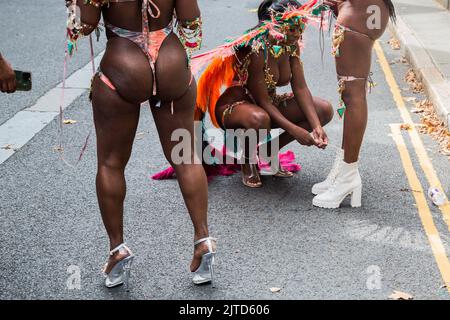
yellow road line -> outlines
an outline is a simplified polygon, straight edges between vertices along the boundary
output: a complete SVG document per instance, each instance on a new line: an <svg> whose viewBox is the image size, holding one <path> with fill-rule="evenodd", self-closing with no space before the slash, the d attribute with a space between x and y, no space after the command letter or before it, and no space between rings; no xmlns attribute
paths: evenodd
<svg viewBox="0 0 450 320"><path fill-rule="evenodd" d="M403 98L401 92L395 79L390 66L378 41L375 44L375 50L386 79L402 118L404 122L410 124L413 130L408 130L410 138L421 167L425 174L426 178L431 186L436 187L442 191L445 197L445 193L441 183L426 152L422 141L415 127L411 117L407 109ZM449 232L450 230L450 203L446 197L446 203L439 207L443 215L443 219L447 225Z"/></svg>
<svg viewBox="0 0 450 320"><path fill-rule="evenodd" d="M430 209L421 184L414 169L414 167L400 130L400 125L390 124L392 137L399 151L401 159L411 190L414 190L413 194L417 205L418 212L430 244L431 248L445 284L450 284L450 271L450 263L446 254L445 248L442 242L438 231L434 223ZM450 285L448 285L447 289L450 294Z"/></svg>

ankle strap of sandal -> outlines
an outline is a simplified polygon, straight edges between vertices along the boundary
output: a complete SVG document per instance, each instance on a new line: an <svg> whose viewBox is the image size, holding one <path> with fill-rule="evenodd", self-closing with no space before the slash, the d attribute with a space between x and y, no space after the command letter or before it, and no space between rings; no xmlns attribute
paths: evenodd
<svg viewBox="0 0 450 320"><path fill-rule="evenodd" d="M217 239L212 237L204 237L206 238L202 238L194 242L194 245L197 245L203 242L205 242L209 240L209 241L213 241L217 242Z"/></svg>
<svg viewBox="0 0 450 320"><path fill-rule="evenodd" d="M110 255L112 255L116 252L122 250L120 249L124 249L127 250L131 255L131 250L127 247L125 243L122 243L116 247L109 252Z"/></svg>
<svg viewBox="0 0 450 320"><path fill-rule="evenodd" d="M212 237L204 237L206 238L202 238L194 242L194 246L195 246L201 243L206 242L209 250L211 253L213 250L211 241L217 242L217 239Z"/></svg>

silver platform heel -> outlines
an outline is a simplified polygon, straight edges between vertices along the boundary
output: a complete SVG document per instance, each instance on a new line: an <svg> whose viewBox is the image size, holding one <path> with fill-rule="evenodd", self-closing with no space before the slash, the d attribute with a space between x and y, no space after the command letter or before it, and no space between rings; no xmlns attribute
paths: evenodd
<svg viewBox="0 0 450 320"><path fill-rule="evenodd" d="M217 240L211 237L206 237L208 238L203 238L198 240L194 242L194 247L201 243L205 242L208 246L209 252L203 254L200 265L197 270L193 272L193 283L197 285L211 283L212 287L215 287L214 282L214 265L215 261L214 260L216 253L213 249L212 241L216 242Z"/></svg>
<svg viewBox="0 0 450 320"><path fill-rule="evenodd" d="M110 257L116 252L123 250L126 250L129 255L120 261L115 264L111 271L107 274L103 271L105 278L105 286L109 288L115 287L124 283L126 291L129 291L129 282L132 263L134 259L134 256L130 249L123 243L118 246L110 251ZM105 270L107 265L106 264L103 270Z"/></svg>

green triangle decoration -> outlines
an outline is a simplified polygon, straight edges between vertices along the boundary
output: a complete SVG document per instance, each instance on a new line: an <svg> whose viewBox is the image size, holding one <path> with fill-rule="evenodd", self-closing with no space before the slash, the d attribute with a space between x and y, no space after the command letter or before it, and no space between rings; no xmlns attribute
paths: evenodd
<svg viewBox="0 0 450 320"><path fill-rule="evenodd" d="M273 50L275 55L279 55L280 51L281 53L282 47L278 45L277 45L273 45Z"/></svg>
<svg viewBox="0 0 450 320"><path fill-rule="evenodd" d="M340 118L342 119L345 112L345 108L346 107L337 109L337 112Z"/></svg>
<svg viewBox="0 0 450 320"><path fill-rule="evenodd" d="M69 56L72 56L74 49L74 44L70 41L68 41L68 52Z"/></svg>

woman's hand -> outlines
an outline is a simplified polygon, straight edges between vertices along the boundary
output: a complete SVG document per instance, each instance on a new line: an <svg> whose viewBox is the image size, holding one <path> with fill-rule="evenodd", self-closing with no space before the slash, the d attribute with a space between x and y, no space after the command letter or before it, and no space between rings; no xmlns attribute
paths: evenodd
<svg viewBox="0 0 450 320"><path fill-rule="evenodd" d="M10 64L0 55L0 91L3 92L8 93L12 93L16 91L16 79L15 74Z"/></svg>
<svg viewBox="0 0 450 320"><path fill-rule="evenodd" d="M328 143L328 139L327 135L322 126L318 126L313 130L312 134L317 144L316 144L318 148L324 149L327 147Z"/></svg>
<svg viewBox="0 0 450 320"><path fill-rule="evenodd" d="M296 127L289 132L301 145L310 146L317 145L317 142L309 132L304 129L300 127Z"/></svg>

